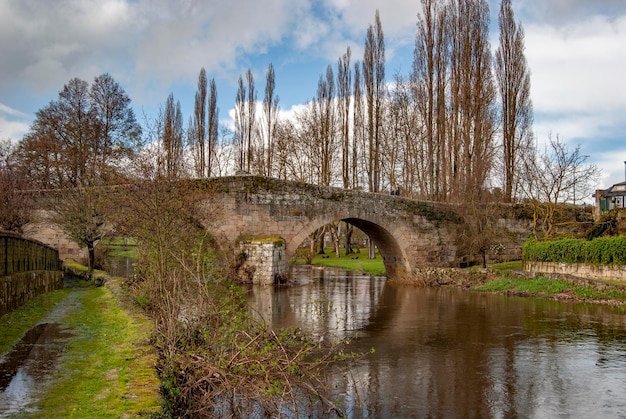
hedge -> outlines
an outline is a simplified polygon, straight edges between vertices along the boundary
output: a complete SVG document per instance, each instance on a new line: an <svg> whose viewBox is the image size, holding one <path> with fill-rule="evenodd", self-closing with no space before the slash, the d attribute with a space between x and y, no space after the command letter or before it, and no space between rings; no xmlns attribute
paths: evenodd
<svg viewBox="0 0 626 419"><path fill-rule="evenodd" d="M526 242L522 249L522 256L524 260L531 261L551 262L580 263L600 265L626 265L626 236L619 236L617 237L608 237L598 238L590 241L582 239L564 239L552 241L539 242L531 239Z"/></svg>

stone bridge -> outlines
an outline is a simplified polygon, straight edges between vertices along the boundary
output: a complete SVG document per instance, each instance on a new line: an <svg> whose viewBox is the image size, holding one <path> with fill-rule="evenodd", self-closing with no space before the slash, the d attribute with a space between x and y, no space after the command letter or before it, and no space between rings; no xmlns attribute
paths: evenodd
<svg viewBox="0 0 626 419"><path fill-rule="evenodd" d="M410 277L422 267L447 267L456 266L465 259L459 238L463 233L463 208L457 205L413 200L387 194L342 189L247 175L196 180L191 181L191 189L200 195L200 221L216 240L222 251L235 260L244 255L240 270L254 283L272 283L277 276L287 276L289 262L295 255L297 250L316 229L335 221L345 221L367 234L377 247L383 259L387 276L391 278ZM530 230L530 221L519 208L501 206L493 220L503 234L499 235L498 242L502 243L506 253L498 255L500 260L520 259L522 246ZM80 259L83 254L77 244L71 242L57 226L52 225L41 216L41 220L25 227L25 235L57 248L62 259L69 257Z"/></svg>
<svg viewBox="0 0 626 419"><path fill-rule="evenodd" d="M383 259L387 275L391 278L410 277L418 268L431 266L448 267L458 265L460 258L457 242L457 232L462 221L460 207L450 204L411 200L392 195L334 188L253 176L236 176L199 181L208 193L204 203L204 226L211 230L222 248L245 254L248 263L256 269L251 278L255 283L270 283L278 275L286 274L287 265L298 249L316 229L335 221L344 221L363 231L376 245ZM527 221L521 223L505 219L495 220L508 230L511 243L506 244L513 258L521 256L521 246L529 231Z"/></svg>

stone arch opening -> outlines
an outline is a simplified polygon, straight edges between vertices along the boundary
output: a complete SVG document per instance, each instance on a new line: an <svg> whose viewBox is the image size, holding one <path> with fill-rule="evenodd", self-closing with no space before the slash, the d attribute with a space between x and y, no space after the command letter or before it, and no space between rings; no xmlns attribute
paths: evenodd
<svg viewBox="0 0 626 419"><path fill-rule="evenodd" d="M296 250L308 237L312 233L320 227L335 221L343 221L354 226L363 232L374 242L380 253L385 267L386 275L389 278L399 278L410 272L410 267L405 252L396 238L388 229L375 222L356 217L336 217L324 217L309 223L296 234L291 242L287 244L287 253L290 259L295 254Z"/></svg>
<svg viewBox="0 0 626 419"><path fill-rule="evenodd" d="M408 265L406 257L396 238L385 228L376 223L358 218L344 218L342 220L358 228L366 234L367 234L377 247L382 257L386 272L388 278L396 278L401 277L408 273Z"/></svg>

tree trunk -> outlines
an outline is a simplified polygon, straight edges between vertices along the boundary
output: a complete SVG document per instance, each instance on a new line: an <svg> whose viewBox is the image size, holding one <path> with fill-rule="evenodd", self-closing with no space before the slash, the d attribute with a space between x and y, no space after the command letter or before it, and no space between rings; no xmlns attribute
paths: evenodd
<svg viewBox="0 0 626 419"><path fill-rule="evenodd" d="M351 245L353 231L354 227L350 224L346 223L345 244L346 255L353 254L354 252Z"/></svg>
<svg viewBox="0 0 626 419"><path fill-rule="evenodd" d="M368 259L375 259L376 255L375 254L375 246L373 241L368 237Z"/></svg>
<svg viewBox="0 0 626 419"><path fill-rule="evenodd" d="M88 252L88 267L87 280L92 280L93 276L94 269L95 263L95 247L94 243L89 243L87 244Z"/></svg>

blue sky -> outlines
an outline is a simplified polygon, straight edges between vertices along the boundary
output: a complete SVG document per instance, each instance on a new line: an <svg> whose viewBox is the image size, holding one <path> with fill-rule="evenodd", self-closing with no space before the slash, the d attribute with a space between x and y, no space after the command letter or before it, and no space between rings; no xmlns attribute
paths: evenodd
<svg viewBox="0 0 626 419"><path fill-rule="evenodd" d="M108 71L130 95L139 120L145 114L154 117L170 91L181 103L186 121L191 113L199 69L204 67L217 84L221 121L229 123L229 112L233 107L238 77L251 67L260 101L263 95L265 71L271 61L276 71L276 91L280 98L280 107L286 114L315 96L318 79L329 63L335 67L339 56L350 46L354 61L362 56L365 31L379 9L386 40L387 78L391 82L395 71L405 75L410 71L419 0L236 0L232 1L202 0L0 0L0 138L21 139L32 121L35 112L56 97L63 84L75 76L91 82L95 76ZM534 130L539 141L545 141L549 133L557 134L573 147L580 143L583 152L604 171L599 188L624 180L626 153L626 3L622 0L512 0L516 19L521 21L526 34L526 54L532 74L532 96L535 113ZM497 48L497 16L500 0L489 0L492 19L492 48Z"/></svg>

